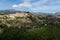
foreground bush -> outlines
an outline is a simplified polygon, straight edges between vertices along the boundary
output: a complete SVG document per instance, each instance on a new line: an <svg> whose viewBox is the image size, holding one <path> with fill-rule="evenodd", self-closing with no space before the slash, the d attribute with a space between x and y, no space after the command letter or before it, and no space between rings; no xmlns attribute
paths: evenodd
<svg viewBox="0 0 60 40"><path fill-rule="evenodd" d="M44 27L32 29L28 29L22 28L20 29L16 27L15 28L11 27L10 28L2 29L4 30L3 33L0 34L0 40L60 40L60 30L59 32L60 28L56 27Z"/></svg>

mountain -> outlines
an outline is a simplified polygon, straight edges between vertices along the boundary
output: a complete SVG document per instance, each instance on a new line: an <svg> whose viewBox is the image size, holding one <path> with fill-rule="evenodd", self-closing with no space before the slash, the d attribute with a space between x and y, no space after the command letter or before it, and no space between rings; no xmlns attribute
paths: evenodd
<svg viewBox="0 0 60 40"><path fill-rule="evenodd" d="M28 12L27 11L23 11L12 9L7 9L5 10L0 10L0 14L12 14L24 12Z"/></svg>
<svg viewBox="0 0 60 40"><path fill-rule="evenodd" d="M0 14L3 14L1 13L6 14L12 14L17 12L21 12L13 9L8 9L6 10L0 10Z"/></svg>
<svg viewBox="0 0 60 40"><path fill-rule="evenodd" d="M53 24L57 21L57 17L56 17L54 13L54 15L51 13L52 14L48 13L39 12L35 13L33 12L29 12L21 11L13 10L9 9L11 10L4 10L0 11L0 14L4 14L5 15L0 15L0 21L3 21L0 23L7 24L9 28L10 27L12 26L15 27L27 27L31 28L40 27L40 26L49 24L53 22Z"/></svg>
<svg viewBox="0 0 60 40"><path fill-rule="evenodd" d="M60 18L60 12L56 12L54 15L58 18Z"/></svg>
<svg viewBox="0 0 60 40"><path fill-rule="evenodd" d="M52 14L39 12L35 13L33 12L29 12L21 11L13 10L9 9L11 10L4 10L0 11L1 15L0 13L0 40L44 40L42 39L47 40L56 40L54 39L59 40L60 38L60 18L57 17L60 15L60 13L53 14L51 13Z"/></svg>
<svg viewBox="0 0 60 40"><path fill-rule="evenodd" d="M24 12L24 11L23 12L20 12L20 11L14 11L14 10L11 11L11 10L4 10L4 11L2 11L2 13L9 13L5 15L0 15L0 21L2 21L2 23L7 24L9 26L10 27L10 26L15 26L15 27L18 26L18 27L25 26L25 27L37 27L38 25L37 25L39 23L39 21L42 21L40 20L41 17L37 15L33 14L29 12ZM2 20L2 19L4 19ZM3 21L4 20L4 22ZM8 20L6 21L6 20ZM9 25L11 25L9 26Z"/></svg>
<svg viewBox="0 0 60 40"><path fill-rule="evenodd" d="M60 15L60 12L56 12L55 15Z"/></svg>

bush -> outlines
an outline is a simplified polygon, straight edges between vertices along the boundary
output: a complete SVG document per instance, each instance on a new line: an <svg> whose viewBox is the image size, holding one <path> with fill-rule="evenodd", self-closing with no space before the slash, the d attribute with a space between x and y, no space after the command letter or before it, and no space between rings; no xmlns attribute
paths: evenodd
<svg viewBox="0 0 60 40"><path fill-rule="evenodd" d="M3 33L0 34L0 40L60 40L60 30L59 26L51 26L47 27L48 26L44 27L29 29L24 28L12 27L3 29Z"/></svg>

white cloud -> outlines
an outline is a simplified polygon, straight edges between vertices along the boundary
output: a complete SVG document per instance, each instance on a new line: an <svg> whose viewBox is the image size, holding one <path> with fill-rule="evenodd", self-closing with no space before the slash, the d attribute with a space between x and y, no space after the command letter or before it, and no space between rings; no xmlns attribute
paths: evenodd
<svg viewBox="0 0 60 40"><path fill-rule="evenodd" d="M45 3L49 0L40 0L34 3L32 4L35 5L40 5Z"/></svg>
<svg viewBox="0 0 60 40"><path fill-rule="evenodd" d="M46 11L51 10L49 11L54 10L60 10L60 5L56 6L43 6L39 7L31 8L32 10L37 12L38 11L42 11L40 10Z"/></svg>
<svg viewBox="0 0 60 40"><path fill-rule="evenodd" d="M48 6L43 5L44 4L48 2L50 0L38 0L37 2L31 3L30 4L30 0L24 0L24 2L20 4L16 5L18 4L14 4L12 7L22 8L25 7L31 9L33 11L37 11L44 10L42 11L47 10L56 10L60 9L60 5L56 6L55 5L51 6L52 5ZM54 3L59 3L60 1L60 0L56 2L51 3L54 4L52 3L56 4ZM41 6L42 4L43 6ZM37 7L34 7L35 6Z"/></svg>
<svg viewBox="0 0 60 40"><path fill-rule="evenodd" d="M24 2L20 4L16 5L15 3L12 7L18 7L16 8L26 7L28 8L32 7L32 6L29 1L30 0L24 0Z"/></svg>
<svg viewBox="0 0 60 40"><path fill-rule="evenodd" d="M15 4L11 7L17 7L17 5Z"/></svg>
<svg viewBox="0 0 60 40"><path fill-rule="evenodd" d="M57 1L52 1L48 4L53 5L60 4L60 0L55 0Z"/></svg>
<svg viewBox="0 0 60 40"><path fill-rule="evenodd" d="M48 0L38 0L37 2L31 3L30 4L30 0L24 0L24 2L20 4L16 5L15 3L12 7L17 7L18 8L25 7L29 8L33 7L33 5L37 6L38 5L46 3Z"/></svg>

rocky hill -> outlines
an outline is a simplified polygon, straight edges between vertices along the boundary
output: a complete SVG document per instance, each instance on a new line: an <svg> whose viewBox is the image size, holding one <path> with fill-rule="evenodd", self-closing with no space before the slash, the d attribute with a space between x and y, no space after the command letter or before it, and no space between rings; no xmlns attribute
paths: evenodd
<svg viewBox="0 0 60 40"><path fill-rule="evenodd" d="M39 16L35 14L33 14L29 12L15 12L17 13L12 13L8 14L0 15L0 22L1 20L3 24L7 24L10 28L11 26L18 27L24 26L27 27L36 27L40 24L38 23L44 21L40 19L42 19L42 16Z"/></svg>
<svg viewBox="0 0 60 40"><path fill-rule="evenodd" d="M42 14L38 14L34 13L36 14L29 12L20 11L12 10L3 10L5 11L0 11L0 22L3 24L5 24L9 27L13 27L11 26L16 27L22 28L21 27L33 28L40 27L44 25L46 25L55 24L57 20L58 21L59 20L57 16L56 17L54 13L54 15L51 14L47 15L49 14L45 15L44 13ZM2 16L2 14L3 14L3 15ZM52 24L52 22L53 22L53 23Z"/></svg>

